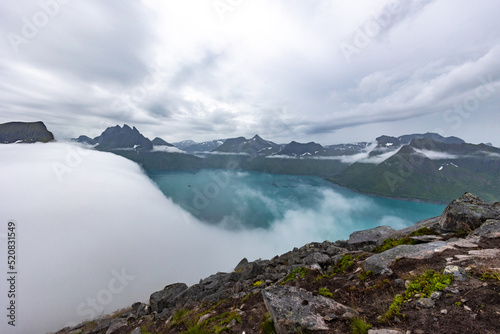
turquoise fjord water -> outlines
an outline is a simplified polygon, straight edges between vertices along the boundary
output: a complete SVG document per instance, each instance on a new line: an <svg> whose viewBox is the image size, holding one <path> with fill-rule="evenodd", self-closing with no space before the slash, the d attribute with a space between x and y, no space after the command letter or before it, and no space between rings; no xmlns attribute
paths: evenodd
<svg viewBox="0 0 500 334"><path fill-rule="evenodd" d="M276 226L295 226L299 225L318 230L324 239L335 240L348 237L353 231L370 228L380 225L388 225L397 229L409 226L420 220L442 214L444 206L363 195L330 183L320 178L309 176L279 175L255 172L228 170L202 170L197 172L181 171L149 171L148 175L157 184L164 194L202 221L232 230L251 229L272 229Z"/></svg>

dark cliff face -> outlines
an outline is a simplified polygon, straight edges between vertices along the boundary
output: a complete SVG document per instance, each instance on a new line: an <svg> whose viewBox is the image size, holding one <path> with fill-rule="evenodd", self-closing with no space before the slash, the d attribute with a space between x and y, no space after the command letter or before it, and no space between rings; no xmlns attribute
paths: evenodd
<svg viewBox="0 0 500 334"><path fill-rule="evenodd" d="M151 150L153 146L152 142L147 138L142 135L135 127L131 128L127 125L124 125L123 128L117 125L117 126L108 128L98 137L94 138L95 142L99 143L97 148L103 150L121 149L128 148L134 148L142 150Z"/></svg>
<svg viewBox="0 0 500 334"><path fill-rule="evenodd" d="M319 144L313 142L305 143L300 143L293 141L287 145L278 153L285 155L298 156L309 155L311 156L324 151L324 148Z"/></svg>
<svg viewBox="0 0 500 334"><path fill-rule="evenodd" d="M5 144L18 142L29 143L42 142L46 142L53 141L54 137L52 133L48 131L44 123L40 121L36 122L12 122L0 124L0 143L5 143Z"/></svg>

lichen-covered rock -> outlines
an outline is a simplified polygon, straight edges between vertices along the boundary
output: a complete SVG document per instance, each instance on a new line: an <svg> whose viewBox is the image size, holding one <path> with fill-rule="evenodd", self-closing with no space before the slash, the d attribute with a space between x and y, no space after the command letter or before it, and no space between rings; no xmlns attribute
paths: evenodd
<svg viewBox="0 0 500 334"><path fill-rule="evenodd" d="M359 247L369 245L375 245L379 240L384 239L395 232L395 230L388 226L378 226L378 227L371 229L353 232L350 236L348 242L349 245L354 245Z"/></svg>
<svg viewBox="0 0 500 334"><path fill-rule="evenodd" d="M150 304L151 310L160 313L165 308L169 308L174 307L177 300L176 297L188 288L186 284L182 283L176 283L166 286L163 290L153 293L150 297Z"/></svg>
<svg viewBox="0 0 500 334"><path fill-rule="evenodd" d="M467 281L468 279L466 271L462 267L451 265L450 265L444 268L443 275L453 275L455 280L462 281Z"/></svg>
<svg viewBox="0 0 500 334"><path fill-rule="evenodd" d="M429 298L422 298L417 301L416 306L422 308L433 308L435 305L435 303L433 299Z"/></svg>
<svg viewBox="0 0 500 334"><path fill-rule="evenodd" d="M311 292L291 286L277 286L276 285L263 290L262 293L266 307L272 318L277 332L279 334L293 333L299 330L328 330L329 328L325 321L325 316L334 314L337 316L341 316L347 312L357 314L356 311L333 300L322 296L314 296Z"/></svg>
<svg viewBox="0 0 500 334"><path fill-rule="evenodd" d="M436 242L433 242L424 244L412 245L402 245L388 250L382 253L373 255L365 260L363 264L363 269L366 271L372 271L373 273L380 274L384 268L390 267L397 259L402 258L421 259L430 258L436 252L441 252L452 247L445 242L441 241Z"/></svg>
<svg viewBox="0 0 500 334"><path fill-rule="evenodd" d="M472 233L469 237L479 236L480 237L491 238L495 238L500 237L500 219L490 219L486 221L481 225L481 226Z"/></svg>
<svg viewBox="0 0 500 334"><path fill-rule="evenodd" d="M469 193L465 193L462 197L451 202L444 211L439 220L439 225L442 231L449 232L456 232L462 230L470 230L471 231L481 226L481 224L490 219L500 219L500 211L494 206L487 203L480 198Z"/></svg>

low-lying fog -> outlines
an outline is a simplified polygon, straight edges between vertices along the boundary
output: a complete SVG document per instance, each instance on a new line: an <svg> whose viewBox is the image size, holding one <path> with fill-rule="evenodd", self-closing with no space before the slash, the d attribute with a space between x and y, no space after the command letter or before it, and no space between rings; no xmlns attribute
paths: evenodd
<svg viewBox="0 0 500 334"><path fill-rule="evenodd" d="M228 231L199 221L166 197L135 163L113 154L88 150L71 143L0 145L0 267L6 276L7 270L6 234L8 221L17 223L17 277L16 326L14 330L6 322L7 286L4 278L0 288L2 310L1 332L18 333L41 333L53 331L82 320L109 313L138 301L147 301L151 293L175 282L196 283L199 279L219 271L231 271L243 257L253 260L260 257L269 258L312 241L322 241L326 231L332 232L332 225L318 215L322 212L330 212L338 208L348 212L361 203L347 201L333 193L329 193L321 211L290 212L281 220L267 229ZM402 224L395 218L388 217L385 223ZM338 235L346 237L341 226Z"/></svg>

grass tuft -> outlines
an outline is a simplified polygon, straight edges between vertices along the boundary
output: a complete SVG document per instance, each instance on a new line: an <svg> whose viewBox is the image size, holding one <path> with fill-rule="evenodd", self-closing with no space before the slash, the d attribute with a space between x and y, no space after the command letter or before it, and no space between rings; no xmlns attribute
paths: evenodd
<svg viewBox="0 0 500 334"><path fill-rule="evenodd" d="M351 332L351 334L367 334L368 332L368 330L372 328L372 326L361 319L356 317L352 319L350 328Z"/></svg>
<svg viewBox="0 0 500 334"><path fill-rule="evenodd" d="M333 295L327 287L321 287L320 289L319 287L318 294L325 297L333 298Z"/></svg>
<svg viewBox="0 0 500 334"><path fill-rule="evenodd" d="M408 237L404 237L406 238L397 239L393 239L391 238L384 240L383 244L379 246L372 251L375 253L381 253L385 251L401 245L412 245L416 244L416 241Z"/></svg>

